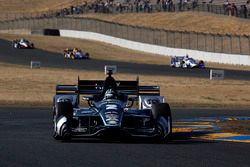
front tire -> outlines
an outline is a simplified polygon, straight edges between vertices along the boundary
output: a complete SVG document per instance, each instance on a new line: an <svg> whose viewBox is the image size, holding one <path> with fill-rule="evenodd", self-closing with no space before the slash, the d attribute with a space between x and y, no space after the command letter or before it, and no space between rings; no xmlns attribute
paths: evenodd
<svg viewBox="0 0 250 167"><path fill-rule="evenodd" d="M86 59L89 59L89 53L86 53Z"/></svg>
<svg viewBox="0 0 250 167"><path fill-rule="evenodd" d="M71 139L71 126L73 115L73 107L70 101L66 101L68 102L58 102L53 113L54 130L53 135L52 135L55 140L59 140L66 141ZM59 128L57 125L61 119L65 118L65 116L67 121L63 122L61 126Z"/></svg>
<svg viewBox="0 0 250 167"><path fill-rule="evenodd" d="M157 104L153 104L152 107L152 114L155 121L156 126L155 126L159 134L159 136L162 141L166 141L171 139L172 131L172 120L171 111L170 107L168 103L159 103Z"/></svg>

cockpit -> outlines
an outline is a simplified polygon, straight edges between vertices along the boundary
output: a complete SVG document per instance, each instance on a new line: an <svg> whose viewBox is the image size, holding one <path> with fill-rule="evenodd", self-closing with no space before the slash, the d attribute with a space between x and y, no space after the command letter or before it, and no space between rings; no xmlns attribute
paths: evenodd
<svg viewBox="0 0 250 167"><path fill-rule="evenodd" d="M104 99L108 100L109 99L117 99L118 97L118 93L112 89L108 89L105 93L104 95Z"/></svg>
<svg viewBox="0 0 250 167"><path fill-rule="evenodd" d="M27 40L23 38L22 39L21 37L20 42L23 42L28 43L28 40Z"/></svg>

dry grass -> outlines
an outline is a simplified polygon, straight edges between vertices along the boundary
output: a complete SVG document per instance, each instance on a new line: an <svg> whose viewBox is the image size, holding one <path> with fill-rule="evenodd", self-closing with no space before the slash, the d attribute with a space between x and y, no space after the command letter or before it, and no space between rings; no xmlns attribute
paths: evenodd
<svg viewBox="0 0 250 167"><path fill-rule="evenodd" d="M84 2L92 2L95 0L0 0L0 20L6 20L13 19L25 16L27 17L39 15L42 12L48 12L56 10L60 10L66 7L68 8L69 6L82 4Z"/></svg>
<svg viewBox="0 0 250 167"><path fill-rule="evenodd" d="M184 106L195 107L199 106L212 107L250 107L250 81L235 81L231 80L217 81L211 81L208 79L181 77L171 77L155 75L155 76L146 76L140 76L141 85L157 85L161 86L161 92L167 99L171 105L177 107ZM103 72L94 72L64 69L43 68L34 70L30 70L28 66L13 65L2 63L0 65L0 93L0 104L3 105L23 104L38 105L50 105L54 94L55 94L55 84L75 84L79 74L81 78L92 79L103 79L104 77ZM137 52L102 43L98 43L90 41L75 39L38 36L23 36L35 42L36 46L42 49L46 49L59 52L66 46L83 48L94 52L90 52L95 59L114 59L120 61L145 63L166 64L168 58L161 56L160 59L156 59L156 55L145 54L141 52ZM137 77L130 74L121 74L114 76L118 79L129 79L133 80ZM6 35L1 34L0 38L9 39L14 39L20 37L15 35ZM226 66L229 68L241 69L238 66Z"/></svg>
<svg viewBox="0 0 250 167"><path fill-rule="evenodd" d="M179 77L153 76L144 76L140 76L140 83L144 85L157 85L161 86L161 94L165 97L172 107L228 107L232 108L237 107L245 108L250 106L250 81L233 81L229 80L219 81L210 81L206 79ZM77 70L44 68L38 69L31 69L27 66L13 65L0 63L0 93L1 91L0 100L0 105L33 105L46 106L51 105L53 95L55 94L55 84L76 84L78 75L82 78L91 79L104 79L104 75L103 72L93 72L82 70L81 71ZM125 80L133 80L137 77L130 74L117 74L114 78Z"/></svg>
<svg viewBox="0 0 250 167"><path fill-rule="evenodd" d="M132 13L128 14L106 15L100 14L85 14L79 17L97 18L98 19L124 24L130 25L147 27L154 28L169 30L200 32L218 34L233 34L250 35L250 22L247 20L234 17L225 16L221 15L217 15L203 12L188 12L170 13L166 13L162 12L160 13L140 13L136 14Z"/></svg>
<svg viewBox="0 0 250 167"><path fill-rule="evenodd" d="M38 12L52 10L61 9L65 7L68 7L72 5L78 5L86 1L87 2L95 1L93 0L0 0L0 14L11 13L23 13Z"/></svg>

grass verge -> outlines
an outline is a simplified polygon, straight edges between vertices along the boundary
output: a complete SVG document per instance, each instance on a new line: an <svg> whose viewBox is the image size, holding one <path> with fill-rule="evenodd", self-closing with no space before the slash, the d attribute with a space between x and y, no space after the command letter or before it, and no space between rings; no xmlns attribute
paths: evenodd
<svg viewBox="0 0 250 167"><path fill-rule="evenodd" d="M150 76L143 75L145 76L140 76L140 84L145 85L159 85L161 88L161 94L165 97L172 107L204 107L227 108L245 108L250 107L250 81L235 81L231 80L217 81L212 81L205 79L182 77ZM15 65L0 63L0 93L1 91L0 100L0 105L4 106L5 105L21 105L50 106L52 102L52 98L55 94L55 88L56 84L76 84L78 75L82 78L91 79L105 79L103 72L91 72L83 70L55 69L51 68L31 69L27 66ZM129 74L117 74L114 78L124 80L135 80L136 76Z"/></svg>
<svg viewBox="0 0 250 167"><path fill-rule="evenodd" d="M208 79L181 77L177 77L161 76L156 74L155 76L149 76L145 75L140 77L141 84L146 85L157 85L161 86L161 94L166 97L167 101L174 107L193 107L246 108L250 106L250 81L225 80L221 81L211 81ZM14 65L4 63L0 63L0 105L35 105L46 106L51 105L53 95L55 94L55 88L56 84L76 84L78 75L82 78L91 79L104 79L103 72L96 72L94 71L62 69L44 68L32 70L28 66ZM137 52L98 42L77 39L53 37L0 34L0 38L11 40L16 38L23 37L27 38L33 41L38 48L54 52L61 52L66 47L77 47L90 52L92 58L108 60L111 59L118 61L158 64L162 64L167 65L169 60L167 57ZM116 78L125 80L129 79L133 80L137 77L126 73L116 75ZM249 71L250 67L238 66L226 66L224 67L241 70L244 68Z"/></svg>

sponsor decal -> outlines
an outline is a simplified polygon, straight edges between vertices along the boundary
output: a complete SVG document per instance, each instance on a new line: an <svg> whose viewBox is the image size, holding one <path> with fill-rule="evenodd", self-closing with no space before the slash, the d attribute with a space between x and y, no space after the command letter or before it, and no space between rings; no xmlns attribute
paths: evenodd
<svg viewBox="0 0 250 167"><path fill-rule="evenodd" d="M117 110L118 108L118 106L114 104L107 104L106 106L106 110Z"/></svg>
<svg viewBox="0 0 250 167"><path fill-rule="evenodd" d="M106 112L105 115L106 120L108 124L117 124L119 121L119 113L117 112Z"/></svg>

